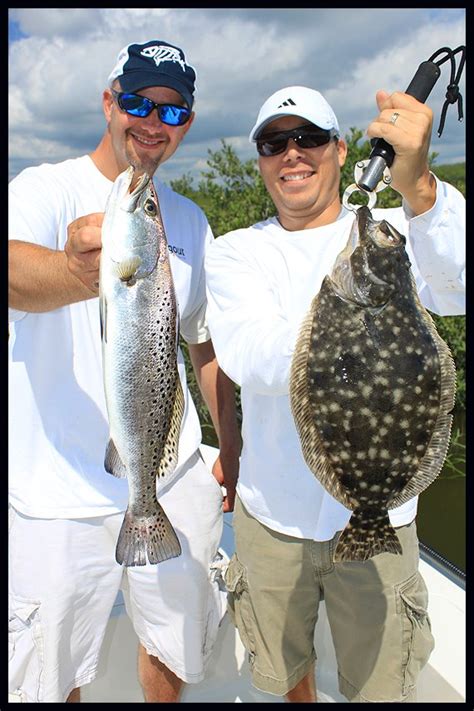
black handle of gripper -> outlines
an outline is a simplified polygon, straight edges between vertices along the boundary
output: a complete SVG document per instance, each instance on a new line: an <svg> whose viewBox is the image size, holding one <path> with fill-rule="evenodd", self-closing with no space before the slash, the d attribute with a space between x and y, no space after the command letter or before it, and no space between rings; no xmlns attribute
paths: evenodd
<svg viewBox="0 0 474 711"><path fill-rule="evenodd" d="M371 144L373 148L369 157L369 162L357 185L364 190L371 192L379 182L386 166L390 167L393 162L395 154L393 147L382 138L371 139ZM425 102L440 75L441 71L438 65L431 61L424 61L419 66L413 78L405 92L423 103Z"/></svg>

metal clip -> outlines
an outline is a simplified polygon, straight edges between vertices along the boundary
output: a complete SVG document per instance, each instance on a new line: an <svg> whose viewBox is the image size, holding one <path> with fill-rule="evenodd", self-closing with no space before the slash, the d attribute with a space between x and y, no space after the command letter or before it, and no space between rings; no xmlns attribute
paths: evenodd
<svg viewBox="0 0 474 711"><path fill-rule="evenodd" d="M355 183L349 186L345 191L343 195L342 202L344 207L349 210L356 211L362 205L353 204L349 203L349 198L353 192L357 191L364 194L368 197L368 201L367 205L370 210L375 206L376 200L376 192L368 192L362 189Z"/></svg>
<svg viewBox="0 0 474 711"><path fill-rule="evenodd" d="M368 198L368 206L371 211L376 203L376 193L379 192L388 186L391 182L392 178L388 167L385 168L381 179L372 191L368 191L361 187L360 188L359 182L370 160L366 160L357 162L354 169L354 175L355 183L351 184L344 192L342 202L346 209L357 210L360 205L353 205L349 203L349 197L356 191L366 195Z"/></svg>

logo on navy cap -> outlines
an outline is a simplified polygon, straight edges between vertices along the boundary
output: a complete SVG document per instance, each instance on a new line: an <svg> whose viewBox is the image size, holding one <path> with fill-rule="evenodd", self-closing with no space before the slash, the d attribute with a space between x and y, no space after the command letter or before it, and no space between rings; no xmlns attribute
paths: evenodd
<svg viewBox="0 0 474 711"><path fill-rule="evenodd" d="M147 47L140 52L144 57L153 58L153 59L157 67L162 62L169 61L178 63L184 72L186 71L185 63L178 49L170 46L156 45Z"/></svg>

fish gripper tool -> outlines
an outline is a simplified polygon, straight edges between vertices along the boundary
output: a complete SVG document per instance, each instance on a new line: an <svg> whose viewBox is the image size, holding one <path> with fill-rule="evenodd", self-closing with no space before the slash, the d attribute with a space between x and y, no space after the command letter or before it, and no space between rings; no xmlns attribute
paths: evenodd
<svg viewBox="0 0 474 711"><path fill-rule="evenodd" d="M458 120L463 121L463 106L462 97L459 90L459 82L464 67L466 50L465 45L461 45L454 50L446 47L441 48L431 56L429 60L422 62L405 92L424 104L441 73L440 66L449 59L451 63L451 75L442 110L438 132L440 138L444 127L447 110L450 104L458 103ZM354 169L354 182L345 190L342 201L345 208L355 210L360 206L349 203L349 198L355 191L364 194L368 197L368 206L371 210L375 205L378 192L388 186L391 182L390 168L395 156L394 148L382 138L371 139L372 150L368 160L357 162ZM461 51L461 59L456 72L455 55ZM445 53L444 57L435 62L438 55Z"/></svg>

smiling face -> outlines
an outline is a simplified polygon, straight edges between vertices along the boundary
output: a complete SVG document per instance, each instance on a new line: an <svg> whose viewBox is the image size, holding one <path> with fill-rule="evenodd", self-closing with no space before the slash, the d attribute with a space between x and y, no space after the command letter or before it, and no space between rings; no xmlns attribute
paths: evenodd
<svg viewBox="0 0 474 711"><path fill-rule="evenodd" d="M344 139L332 140L326 145L307 149L300 148L294 140L290 139L284 152L274 156L259 156L259 168L266 187L278 211L279 220L284 228L292 231L325 225L337 219L341 208L339 193L340 169L344 164L347 152L347 147ZM265 127L264 134L301 127L309 122L297 116L285 116L274 120Z"/></svg>
<svg viewBox="0 0 474 711"><path fill-rule="evenodd" d="M171 126L161 122L155 109L146 117L136 117L122 111L113 97L111 91L107 89L104 93L103 102L104 113L108 124L108 131L119 172L125 170L129 165L133 165L137 170L153 174L158 166L171 157L191 125L194 117L194 112L184 126ZM157 103L167 103L185 105L182 98L178 92L170 88L154 86L142 89L134 93L145 96ZM116 81L113 88L118 91L122 90L119 85Z"/></svg>

